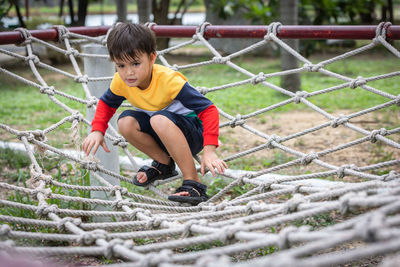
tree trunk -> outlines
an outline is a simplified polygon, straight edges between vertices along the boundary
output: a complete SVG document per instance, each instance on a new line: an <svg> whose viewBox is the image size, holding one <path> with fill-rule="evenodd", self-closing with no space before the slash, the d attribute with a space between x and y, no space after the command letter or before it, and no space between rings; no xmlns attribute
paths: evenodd
<svg viewBox="0 0 400 267"><path fill-rule="evenodd" d="M85 26L85 21L87 13L88 4L88 0L79 0L78 5L78 17L77 26Z"/></svg>
<svg viewBox="0 0 400 267"><path fill-rule="evenodd" d="M154 22L158 24L159 25L169 25L170 23L168 17L169 10L170 0L159 0L161 1L156 0L152 0L152 7L154 18ZM158 50L162 50L168 48L170 38L157 38L157 48Z"/></svg>
<svg viewBox="0 0 400 267"><path fill-rule="evenodd" d="M63 15L64 1L65 0L60 0L59 11L59 17L61 18Z"/></svg>
<svg viewBox="0 0 400 267"><path fill-rule="evenodd" d="M297 0L281 0L280 3L280 20L283 25L298 25L298 11ZM294 92L300 90L301 84L300 74L296 73L298 74L293 74L281 76L281 87L290 91ZM284 49L281 48L281 67L282 71L292 69L298 68L298 63L296 58L291 54ZM299 41L296 39L286 39L282 40L297 52L299 48Z"/></svg>
<svg viewBox="0 0 400 267"><path fill-rule="evenodd" d="M152 12L151 7L152 7L151 2L151 0L137 0L138 14L139 19L139 23L143 24L147 22L150 22L150 16Z"/></svg>
<svg viewBox="0 0 400 267"><path fill-rule="evenodd" d="M120 22L126 22L127 20L127 0L116 0L117 8L117 21Z"/></svg>
<svg viewBox="0 0 400 267"><path fill-rule="evenodd" d="M18 0L13 0L12 2L15 6L16 11L19 23L19 26L23 28L26 28L26 24L24 22L22 15L20 11L19 2Z"/></svg>
<svg viewBox="0 0 400 267"><path fill-rule="evenodd" d="M75 25L76 21L75 23L75 16L73 4L73 0L68 0L69 11L70 17L70 21L71 19L70 25Z"/></svg>
<svg viewBox="0 0 400 267"><path fill-rule="evenodd" d="M393 6L393 2L392 0L388 0L388 4L389 18L389 22L390 20L393 24L394 22L394 13Z"/></svg>

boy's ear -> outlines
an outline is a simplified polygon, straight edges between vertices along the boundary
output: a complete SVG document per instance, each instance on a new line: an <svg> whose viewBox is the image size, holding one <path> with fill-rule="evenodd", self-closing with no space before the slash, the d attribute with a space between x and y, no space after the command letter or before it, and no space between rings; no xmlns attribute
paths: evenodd
<svg viewBox="0 0 400 267"><path fill-rule="evenodd" d="M154 52L150 54L150 61L154 64L156 60L157 56L158 55Z"/></svg>

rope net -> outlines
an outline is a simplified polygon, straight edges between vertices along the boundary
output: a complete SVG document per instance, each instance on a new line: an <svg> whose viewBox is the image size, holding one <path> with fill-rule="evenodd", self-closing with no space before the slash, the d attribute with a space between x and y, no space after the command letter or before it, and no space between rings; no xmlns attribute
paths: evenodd
<svg viewBox="0 0 400 267"><path fill-rule="evenodd" d="M400 97L371 85L375 81L384 80L399 81L400 70L369 77L351 77L328 68L336 62L365 53L376 47L383 47L398 64L400 52L386 40L387 22L377 25L375 38L363 46L317 63L312 62L291 48L276 36L280 23L271 23L263 40L241 50L223 57L203 36L208 23L201 24L193 37L167 49L158 51L158 58L165 66L184 72L221 65L238 72L236 81L214 86L193 83L201 93L211 97L222 90L240 90L245 86L277 91L281 96L275 103L244 114L228 112L215 100L221 119L221 138L226 134L237 131L238 144L247 140L258 140L240 151L224 151L224 160L228 162L247 157L251 159L273 152L286 155L285 162L264 165L256 171L228 171L217 179L226 183L208 201L196 206L186 206L166 200L169 189L180 183L181 175L162 181L158 181L141 191L131 185L132 172L111 172L94 159L50 145L47 137L63 128L70 127L71 136L68 144L79 149L81 129L91 125L83 109L95 110L98 99L89 92L88 83L100 81L110 81L112 77L89 77L82 73L78 58L92 57L107 58L103 55L86 54L75 48L84 43L105 44L106 36L90 37L70 32L66 27L59 27L59 44L44 42L23 29L18 29L26 40L20 46L26 47L26 56L1 48L0 52L28 65L34 78L28 79L1 66L1 74L19 81L45 95L51 104L58 106L63 117L55 123L39 129L26 129L9 126L1 121L2 136L10 135L21 141L30 161L30 181L23 185L1 181L0 247L3 252L37 256L78 255L101 256L120 259L118 266L248 266L252 265L287 266L330 266L382 255L396 255L400 250L399 124L389 123L386 128L370 128L363 120L388 109L396 120ZM272 43L292 54L302 64L299 68L283 71L254 73L234 60ZM383 101L378 104L342 115L313 103L318 96L348 90L371 93ZM303 129L283 135L279 127L263 128L262 117L278 113L287 105L297 105L316 114L319 119L302 118L282 127L300 124ZM271 78L297 73L333 78L334 84L327 88L299 91L294 93L271 82ZM205 61L187 64L176 64L169 61L167 56L194 44L202 46L210 55ZM70 73L47 64L34 53L33 45L42 45L69 59L76 73ZM54 72L77 82L85 94L83 98L64 92L61 84L49 85L38 70ZM59 179L60 175L44 168L43 163L56 156L71 163L72 173L79 179ZM134 151L111 124L106 137L126 155L135 171L139 165L135 160ZM359 156L349 163L345 157L360 148L366 149L384 149L392 157L382 157L373 163ZM317 150L307 149L301 143L308 137L318 143L318 135L334 134L335 142L316 145ZM104 192L110 197L106 199L90 197L92 192ZM121 185L114 185L105 179L104 174L121 181ZM99 185L85 183L89 171ZM400 258L395 256L385 259L384 263L395 264ZM216 83L221 73L210 78ZM83 107L79 112L71 103ZM224 140L221 149L232 140ZM12 193L21 197L7 198ZM9 210L20 211L17 216ZM100 205L104 210L93 209Z"/></svg>

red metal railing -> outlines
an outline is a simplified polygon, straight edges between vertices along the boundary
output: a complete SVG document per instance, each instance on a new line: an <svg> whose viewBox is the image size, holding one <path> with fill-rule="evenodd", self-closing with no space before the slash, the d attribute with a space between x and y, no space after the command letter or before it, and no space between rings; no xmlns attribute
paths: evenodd
<svg viewBox="0 0 400 267"><path fill-rule="evenodd" d="M283 25L279 27L277 37L285 39L374 39L377 26L320 26L308 26L304 25L294 26ZM206 27L204 35L207 38L263 38L267 32L267 26L262 26L244 25L238 26L224 26L210 25ZM157 37L192 37L196 32L197 26L175 26L153 25L152 29L155 33ZM94 37L95 36L104 35L111 26L96 26L94 27L75 27L67 28L70 32ZM24 38L19 31L12 31L10 32L0 32L0 44L17 44L23 42ZM34 30L30 31L31 35L39 39L46 41L58 41L58 32L56 28L45 30ZM386 38L389 40L400 40L400 26L392 25L386 29Z"/></svg>

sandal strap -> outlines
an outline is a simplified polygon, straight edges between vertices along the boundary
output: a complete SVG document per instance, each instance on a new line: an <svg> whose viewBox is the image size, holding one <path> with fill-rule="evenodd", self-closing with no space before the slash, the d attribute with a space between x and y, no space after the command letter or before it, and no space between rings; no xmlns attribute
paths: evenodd
<svg viewBox="0 0 400 267"><path fill-rule="evenodd" d="M153 167L157 170L162 174L164 175L167 174L171 174L175 169L175 163L171 157L171 163L167 165L165 164L163 164L155 160L154 159L151 165Z"/></svg>
<svg viewBox="0 0 400 267"><path fill-rule="evenodd" d="M145 172L147 177L151 177L160 175L160 172L156 169L145 165L141 167L138 171L139 172Z"/></svg>
<svg viewBox="0 0 400 267"><path fill-rule="evenodd" d="M191 180L184 180L181 186L176 189L175 193L184 192L188 192L191 197L199 197L204 196L208 198L207 193L206 195L207 186L198 182Z"/></svg>

